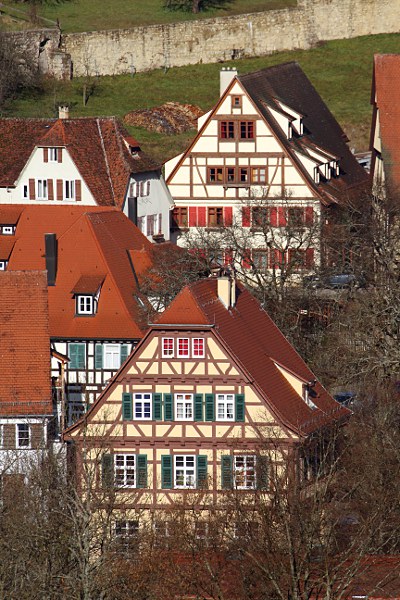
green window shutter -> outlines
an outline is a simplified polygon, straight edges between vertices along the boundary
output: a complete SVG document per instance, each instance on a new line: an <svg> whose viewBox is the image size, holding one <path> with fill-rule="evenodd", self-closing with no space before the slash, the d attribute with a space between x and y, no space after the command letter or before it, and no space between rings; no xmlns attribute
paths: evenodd
<svg viewBox="0 0 400 600"><path fill-rule="evenodd" d="M102 369L103 367L103 348L102 344L96 344L95 347L95 369Z"/></svg>
<svg viewBox="0 0 400 600"><path fill-rule="evenodd" d="M205 421L214 421L215 417L214 412L215 411L214 404L214 394L205 394Z"/></svg>
<svg viewBox="0 0 400 600"><path fill-rule="evenodd" d="M167 421L173 421L174 419L173 402L173 395L169 393L165 393L164 396L164 419Z"/></svg>
<svg viewBox="0 0 400 600"><path fill-rule="evenodd" d="M132 394L130 393L123 393L122 396L122 416L123 420L132 420L133 418L133 413Z"/></svg>
<svg viewBox="0 0 400 600"><path fill-rule="evenodd" d="M113 454L107 453L102 455L102 485L103 489L109 488L113 487L114 483L114 459Z"/></svg>
<svg viewBox="0 0 400 600"><path fill-rule="evenodd" d="M207 455L197 455L197 488L207 488L208 486L207 460Z"/></svg>
<svg viewBox="0 0 400 600"><path fill-rule="evenodd" d="M128 356L128 345L124 344L122 344L120 348L120 365L121 365L127 360Z"/></svg>
<svg viewBox="0 0 400 600"><path fill-rule="evenodd" d="M233 489L233 478L232 457L229 455L221 455L221 485L222 489Z"/></svg>
<svg viewBox="0 0 400 600"><path fill-rule="evenodd" d="M267 490L269 486L269 464L268 457L264 455L260 455L256 457L256 480L257 488L261 490Z"/></svg>
<svg viewBox="0 0 400 600"><path fill-rule="evenodd" d="M78 348L78 369L83 369L85 368L86 360L85 361L86 345L83 343L79 344L77 344Z"/></svg>
<svg viewBox="0 0 400 600"><path fill-rule="evenodd" d="M194 421L203 421L203 394L195 394L194 397Z"/></svg>
<svg viewBox="0 0 400 600"><path fill-rule="evenodd" d="M147 483L147 455L139 454L137 457L137 488L146 488L148 484Z"/></svg>
<svg viewBox="0 0 400 600"><path fill-rule="evenodd" d="M85 344L81 343L72 343L68 345L69 359L70 357L69 369L85 369Z"/></svg>
<svg viewBox="0 0 400 600"><path fill-rule="evenodd" d="M162 394L158 393L154 393L153 396L153 419L158 421L162 420Z"/></svg>
<svg viewBox="0 0 400 600"><path fill-rule="evenodd" d="M244 394L236 394L235 398L236 408L236 418L235 420L239 422L244 422L245 420L245 399Z"/></svg>
<svg viewBox="0 0 400 600"><path fill-rule="evenodd" d="M172 489L173 478L172 457L171 455L165 455L161 457L161 487L164 489Z"/></svg>

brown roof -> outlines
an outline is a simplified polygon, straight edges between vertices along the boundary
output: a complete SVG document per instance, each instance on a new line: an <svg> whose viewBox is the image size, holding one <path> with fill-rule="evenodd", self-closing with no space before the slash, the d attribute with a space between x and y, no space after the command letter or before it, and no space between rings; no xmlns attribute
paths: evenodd
<svg viewBox="0 0 400 600"><path fill-rule="evenodd" d="M0 260L8 260L9 258L15 243L13 236L0 236Z"/></svg>
<svg viewBox="0 0 400 600"><path fill-rule="evenodd" d="M90 117L74 119L28 119L6 118L0 119L0 187L13 187L33 151L37 147L65 146L99 206L122 206L130 174L156 170L160 167L141 151L139 145L126 131L122 125L115 117L95 118Z"/></svg>
<svg viewBox="0 0 400 600"><path fill-rule="evenodd" d="M307 434L327 424L347 416L349 412L335 401L318 381L315 386L316 397L311 399L318 408L312 410L295 391L280 371L277 365L281 366L305 382L316 380L315 376L257 301L241 284L236 283L237 300L234 308L229 311L217 296L217 280L211 278L198 281L184 288L157 321L157 325L168 324L195 325L213 325L217 335L249 374L262 393L272 411L291 429L301 434Z"/></svg>
<svg viewBox="0 0 400 600"><path fill-rule="evenodd" d="M16 271L0 272L0 416L37 415L52 415L50 365L50 346L47 295L47 282L46 273L37 271L26 272Z"/></svg>
<svg viewBox="0 0 400 600"><path fill-rule="evenodd" d="M104 275L82 275L77 282L71 292L71 293L76 294L96 294L104 280Z"/></svg>

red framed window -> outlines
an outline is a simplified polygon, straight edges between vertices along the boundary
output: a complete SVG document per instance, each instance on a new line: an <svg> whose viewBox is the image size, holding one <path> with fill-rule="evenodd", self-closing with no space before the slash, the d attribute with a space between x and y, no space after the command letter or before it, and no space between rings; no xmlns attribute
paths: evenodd
<svg viewBox="0 0 400 600"><path fill-rule="evenodd" d="M192 343L192 357L195 358L201 358L205 356L205 339L203 338L193 338Z"/></svg>
<svg viewBox="0 0 400 600"><path fill-rule="evenodd" d="M241 121L239 131L240 139L254 139L255 128L255 124L254 121Z"/></svg>
<svg viewBox="0 0 400 600"><path fill-rule="evenodd" d="M220 227L224 225L223 211L223 207L209 207L208 210L208 217L207 221L208 227Z"/></svg>
<svg viewBox="0 0 400 600"><path fill-rule="evenodd" d="M207 171L208 177L208 183L219 183L217 184L223 183L224 179L224 168L222 167L209 167Z"/></svg>
<svg viewBox="0 0 400 600"><path fill-rule="evenodd" d="M189 338L178 338L178 345L177 356L180 357L189 357Z"/></svg>
<svg viewBox="0 0 400 600"><path fill-rule="evenodd" d="M235 137L235 122L233 121L221 121L220 124L220 138L223 139L234 139Z"/></svg>
<svg viewBox="0 0 400 600"><path fill-rule="evenodd" d="M177 207L173 209L172 218L172 223L173 227L187 227L188 225L188 208L186 207Z"/></svg>
<svg viewBox="0 0 400 600"><path fill-rule="evenodd" d="M174 339L172 338L163 338L162 341L162 356L165 357L173 357L174 355Z"/></svg>
<svg viewBox="0 0 400 600"><path fill-rule="evenodd" d="M249 182L249 168L247 167L243 167L239 168L239 182L241 183L245 183Z"/></svg>

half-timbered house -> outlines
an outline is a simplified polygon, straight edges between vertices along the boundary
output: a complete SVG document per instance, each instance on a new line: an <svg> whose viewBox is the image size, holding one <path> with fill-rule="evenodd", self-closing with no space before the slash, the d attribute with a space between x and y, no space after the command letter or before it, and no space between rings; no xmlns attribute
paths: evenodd
<svg viewBox="0 0 400 600"><path fill-rule="evenodd" d="M202 240L207 232L217 232L226 227L236 227L235 245L242 232L242 255L232 256L232 248L225 244L225 255L218 259L265 271L279 269L292 262L301 270L308 270L321 261L321 213L325 222L329 217L328 208L345 204L348 197L366 184L368 177L365 171L357 162L347 145L348 140L343 131L297 63L292 62L264 69L254 73L238 76L236 70L221 70L221 96L215 107L199 119L197 136L185 152L165 164L166 180L174 202L171 236L180 245L187 243L187 233Z"/></svg>
<svg viewBox="0 0 400 600"><path fill-rule="evenodd" d="M234 488L241 491L268 490L268 475L284 456L290 456L301 441L346 417L348 411L333 400L252 295L241 285L229 277L202 279L183 289L135 349L129 359L83 418L64 433L80 474L89 467L97 470L97 487L114 486L118 494L117 506L137 510L128 520L136 519L141 510L172 510L186 498L189 506L188 494L200 493L197 504L218 503L225 491ZM269 455L271 448L281 450Z"/></svg>

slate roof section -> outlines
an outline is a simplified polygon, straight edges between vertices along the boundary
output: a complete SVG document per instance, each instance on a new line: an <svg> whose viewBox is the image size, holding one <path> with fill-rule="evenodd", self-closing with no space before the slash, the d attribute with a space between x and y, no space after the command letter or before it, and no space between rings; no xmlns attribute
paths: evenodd
<svg viewBox="0 0 400 600"><path fill-rule="evenodd" d="M33 151L37 147L63 147L67 150L94 197L98 205L122 207L130 174L140 173L157 170L161 167L140 150L139 144L127 132L119 121L114 117L95 118L87 117L72 119L32 119L4 118L0 119L0 187L13 187Z"/></svg>
<svg viewBox="0 0 400 600"><path fill-rule="evenodd" d="M157 325L212 325L217 335L231 352L261 391L269 407L283 423L298 434L305 435L326 425L342 419L349 415L349 411L335 401L318 381L315 386L316 397L311 399L318 408L312 410L296 392L279 370L278 365L300 378L305 383L315 380L315 376L257 301L240 283L236 283L237 300L234 308L228 310L218 297L217 286L217 279L209 278L193 283L182 290L157 321Z"/></svg>
<svg viewBox="0 0 400 600"><path fill-rule="evenodd" d="M326 203L339 202L348 194L354 193L353 187L366 186L368 183L368 176L366 172L358 163L347 145L348 139L339 124L334 117L297 62L289 62L260 70L260 71L240 76L237 78L253 100L261 114L270 125L281 142L289 152L295 163L300 164L293 151L305 152L308 144L313 144L332 154L340 160L340 176L321 183L317 185L312 178L308 178L311 185L322 197ZM282 113L284 109L279 105L280 101L303 116L304 136L294 136L290 141L284 134L268 109L268 105ZM301 167L302 173L306 171Z"/></svg>
<svg viewBox="0 0 400 600"><path fill-rule="evenodd" d="M147 327L138 295L146 305L147 300L140 293L138 281L152 258L155 248L130 220L119 209L81 206L32 206L22 205L22 211L13 240L15 244L11 254L8 267L9 271L45 269L45 233L55 233L57 241L57 268L56 283L48 289L50 336L57 339L141 339ZM78 282L82 290L102 282L97 314L93 316L75 316L75 301L73 292ZM132 250L139 256L148 254L148 260L134 260L127 254ZM8 207L4 206L1 215L6 220Z"/></svg>
<svg viewBox="0 0 400 600"><path fill-rule="evenodd" d="M33 271L29 272L16 271L12 272L0 272L0 416L52 415L53 409L52 404L50 366L50 347L46 273L42 271Z"/></svg>

